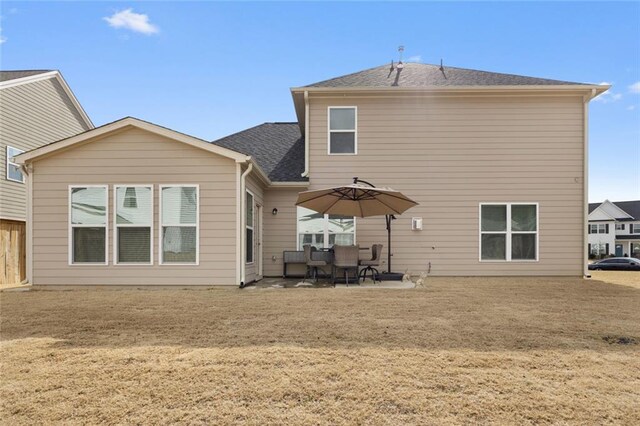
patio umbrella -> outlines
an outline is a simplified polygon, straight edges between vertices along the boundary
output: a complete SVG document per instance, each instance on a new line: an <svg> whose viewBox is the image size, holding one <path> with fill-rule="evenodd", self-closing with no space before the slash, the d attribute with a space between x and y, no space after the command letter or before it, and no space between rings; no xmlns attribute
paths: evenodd
<svg viewBox="0 0 640 426"><path fill-rule="evenodd" d="M378 188L368 182L354 177L354 184L343 186L316 190L306 191L299 193L296 205L310 209L323 214L331 214L360 217L385 216L388 236L388 271L391 272L391 220L395 219L394 215L399 214L418 204L400 192L389 188Z"/></svg>

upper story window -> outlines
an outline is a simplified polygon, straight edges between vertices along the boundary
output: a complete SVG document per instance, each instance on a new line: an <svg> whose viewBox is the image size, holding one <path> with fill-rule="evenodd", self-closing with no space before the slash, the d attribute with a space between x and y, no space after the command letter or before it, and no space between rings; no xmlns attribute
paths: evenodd
<svg viewBox="0 0 640 426"><path fill-rule="evenodd" d="M631 223L629 227L629 233L634 234L640 234L640 223Z"/></svg>
<svg viewBox="0 0 640 426"><path fill-rule="evenodd" d="M480 260L485 261L538 261L538 204L505 203L480 204Z"/></svg>
<svg viewBox="0 0 640 426"><path fill-rule="evenodd" d="M24 151L18 149L7 145L6 150L6 179L15 182L24 183L24 176L21 170L19 165L13 162L13 157L23 153Z"/></svg>
<svg viewBox="0 0 640 426"><path fill-rule="evenodd" d="M70 223L69 234L69 264L108 264L107 253L107 207L108 203L107 199L108 187L104 185L88 185L86 186L70 186L70 203L69 216Z"/></svg>
<svg viewBox="0 0 640 426"><path fill-rule="evenodd" d="M625 230L625 224L616 224L616 230Z"/></svg>
<svg viewBox="0 0 640 426"><path fill-rule="evenodd" d="M328 132L329 136L328 143L328 155L352 155L357 154L357 107L328 107Z"/></svg>
<svg viewBox="0 0 640 426"><path fill-rule="evenodd" d="M160 185L160 234L161 238L160 247L160 264L199 264L199 187L195 185Z"/></svg>
<svg viewBox="0 0 640 426"><path fill-rule="evenodd" d="M604 234L608 233L608 229L609 225L607 224L590 224L589 227L589 233L592 234L596 234L601 233L599 234Z"/></svg>

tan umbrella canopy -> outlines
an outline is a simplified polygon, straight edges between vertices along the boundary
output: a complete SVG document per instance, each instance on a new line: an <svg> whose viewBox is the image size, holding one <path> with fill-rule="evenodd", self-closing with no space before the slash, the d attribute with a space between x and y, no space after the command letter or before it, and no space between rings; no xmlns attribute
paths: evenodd
<svg viewBox="0 0 640 426"><path fill-rule="evenodd" d="M296 205L310 209L319 213L361 217L380 216L386 216L386 227L388 234L388 263L389 273L391 269L391 220L395 219L395 214L399 214L419 204L400 192L389 188L378 188L366 181L354 177L354 184L338 187L307 191L299 193Z"/></svg>
<svg viewBox="0 0 640 426"><path fill-rule="evenodd" d="M348 216L365 217L400 214L418 204L398 191L392 189L371 187L358 184L353 184L345 186L301 192L298 196L296 205L310 209L320 213L343 215Z"/></svg>

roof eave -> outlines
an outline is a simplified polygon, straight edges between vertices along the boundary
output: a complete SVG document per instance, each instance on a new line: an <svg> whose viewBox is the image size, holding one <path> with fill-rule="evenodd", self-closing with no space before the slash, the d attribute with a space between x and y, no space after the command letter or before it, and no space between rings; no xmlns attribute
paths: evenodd
<svg viewBox="0 0 640 426"><path fill-rule="evenodd" d="M590 92L595 89L597 94L603 93L611 87L610 85L572 84L565 84L561 85L495 85L473 86L427 86L411 87L393 86L375 87L371 86L359 87L295 87L290 88L292 95L308 92L412 92L427 93L466 92L470 93L479 92L563 92L571 91L580 92Z"/></svg>
<svg viewBox="0 0 640 426"><path fill-rule="evenodd" d="M14 157L17 164L25 164L48 156L60 151L72 148L74 145L82 143L94 138L105 136L128 127L136 127L167 138L172 139L203 150L208 151L239 162L244 162L251 161L251 157L241 153L216 145L212 144L207 141L148 122L131 117L127 117L87 131L71 137L60 140L26 152Z"/></svg>
<svg viewBox="0 0 640 426"><path fill-rule="evenodd" d="M95 128L95 126L76 97L68 84L67 84L62 75L57 69L52 71L44 72L42 73L24 77L0 82L0 89L4 89L21 85L53 78L57 80L74 106L80 116L89 130Z"/></svg>

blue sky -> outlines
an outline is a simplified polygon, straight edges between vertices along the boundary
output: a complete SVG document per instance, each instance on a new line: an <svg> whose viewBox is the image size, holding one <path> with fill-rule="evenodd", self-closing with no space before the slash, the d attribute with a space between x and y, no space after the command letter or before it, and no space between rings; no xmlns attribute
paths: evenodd
<svg viewBox="0 0 640 426"><path fill-rule="evenodd" d="M1 2L0 65L2 69L60 69L96 126L130 115L210 140L268 121L295 121L289 88L380 65L397 58L397 45L405 45L405 59L435 64L443 57L445 65L574 81L613 84L610 93L590 104L590 201L640 199L640 2L438 3L327 3L111 2Z"/></svg>

